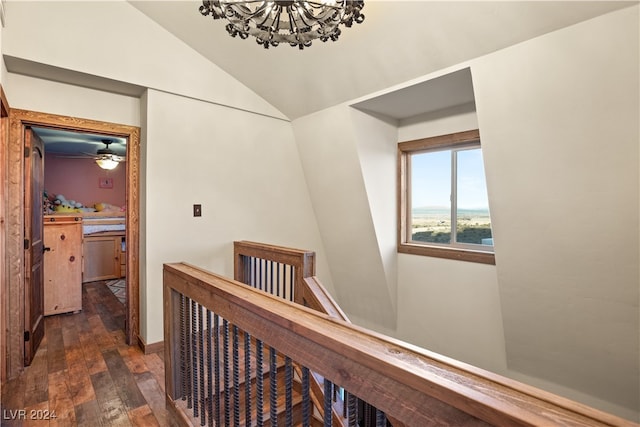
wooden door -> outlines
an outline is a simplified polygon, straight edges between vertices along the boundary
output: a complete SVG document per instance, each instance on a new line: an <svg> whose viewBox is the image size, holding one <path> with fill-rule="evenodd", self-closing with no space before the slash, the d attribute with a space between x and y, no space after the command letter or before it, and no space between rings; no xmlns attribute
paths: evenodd
<svg viewBox="0 0 640 427"><path fill-rule="evenodd" d="M43 205L42 201L44 188L44 145L42 140L27 126L24 137L25 145L25 223L25 305L25 366L30 364L44 335L44 287L43 254L44 250L43 239Z"/></svg>

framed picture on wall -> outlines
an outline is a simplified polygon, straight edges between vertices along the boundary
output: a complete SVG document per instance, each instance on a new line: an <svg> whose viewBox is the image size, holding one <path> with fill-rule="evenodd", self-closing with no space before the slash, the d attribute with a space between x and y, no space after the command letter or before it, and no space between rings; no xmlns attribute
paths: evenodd
<svg viewBox="0 0 640 427"><path fill-rule="evenodd" d="M114 188L113 187L113 178L103 177L101 178L99 178L99 188L110 189Z"/></svg>

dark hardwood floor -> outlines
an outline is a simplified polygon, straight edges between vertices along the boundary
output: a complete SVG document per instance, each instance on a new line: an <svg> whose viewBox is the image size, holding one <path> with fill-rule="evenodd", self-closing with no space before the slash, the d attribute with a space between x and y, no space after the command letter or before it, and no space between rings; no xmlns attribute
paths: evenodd
<svg viewBox="0 0 640 427"><path fill-rule="evenodd" d="M165 408L163 354L157 353L144 355L138 347L126 345L123 331L125 315L123 306L101 281L83 285L83 310L79 313L50 316L45 318L45 336L32 364L17 378L4 385L0 405L0 425L7 426L162 426L173 425Z"/></svg>

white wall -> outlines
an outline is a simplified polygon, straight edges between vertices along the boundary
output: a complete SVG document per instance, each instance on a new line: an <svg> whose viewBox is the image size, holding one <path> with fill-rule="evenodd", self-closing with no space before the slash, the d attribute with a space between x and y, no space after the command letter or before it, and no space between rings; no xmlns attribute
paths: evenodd
<svg viewBox="0 0 640 427"><path fill-rule="evenodd" d="M145 191L146 195L146 254L145 273L146 317L141 328L149 343L162 340L162 263L185 261L227 276L233 277L233 240L251 240L318 251L317 273L332 293L332 282L305 182L290 124L283 121L149 89L147 94ZM202 217L192 217L192 205L196 203L202 204Z"/></svg>
<svg viewBox="0 0 640 427"><path fill-rule="evenodd" d="M385 332L435 351L501 373L631 419L639 419L638 336L639 254L638 9L636 5L459 65L472 68L478 118L469 105L406 120L399 125L397 140L403 141L479 127L485 159L496 248L496 267L400 254L397 259L397 325L378 317L392 306L382 291L394 288L379 281L386 264L380 256L385 248L377 233L384 228L375 218L385 216L379 201L390 195L370 194L370 160L360 140L379 130L391 141L393 132L383 123L347 114L344 104L295 120L293 124L310 192L336 284L338 300L357 323ZM396 159L389 149L386 161L376 158L382 176L388 175L387 168ZM367 289L370 293L361 302L374 308L366 310L354 300ZM335 265L358 272L350 278ZM354 131L364 122L374 130Z"/></svg>
<svg viewBox="0 0 640 427"><path fill-rule="evenodd" d="M356 323L495 372L505 372L506 368L502 322L496 272L493 266L408 255L398 255L396 251L396 159L398 142L478 128L473 104L467 104L404 120L399 124L342 106L337 106L293 122L309 189L319 223L335 285L338 302L352 320ZM395 319L386 318L394 313Z"/></svg>
<svg viewBox="0 0 640 427"><path fill-rule="evenodd" d="M135 126L140 126L140 102L139 98L111 93L73 85L11 73L7 73L3 86L11 107L41 112L78 117Z"/></svg>
<svg viewBox="0 0 640 427"><path fill-rule="evenodd" d="M405 254L398 254L398 338L494 372L504 373L506 369L504 339L497 276L495 266ZM398 142L407 141L470 130L478 128L475 106L470 103L428 113L401 121L398 128Z"/></svg>
<svg viewBox="0 0 640 427"><path fill-rule="evenodd" d="M612 13L480 58L472 66L477 110L484 152L495 243L497 269L503 315L508 368L561 385L616 403L638 413L640 398L638 227L640 221L638 206L639 106L638 63L639 57L638 6Z"/></svg>
<svg viewBox="0 0 640 427"><path fill-rule="evenodd" d="M342 308L354 323L386 332L395 330L396 317L393 290L396 286L386 282L385 266L379 246L374 222L358 151L358 137L351 119L350 108L346 106L339 106L293 121L293 127L308 188L322 237L335 288L334 295ZM324 284L324 277L319 274L320 279Z"/></svg>
<svg viewBox="0 0 640 427"><path fill-rule="evenodd" d="M388 160L395 157L397 149L395 142L397 138L398 130L395 124L372 116L355 109L350 109L350 113L360 165L376 239L380 258L393 311L397 314L397 266L396 245L397 235L396 231L397 217L395 190L396 165Z"/></svg>
<svg viewBox="0 0 640 427"><path fill-rule="evenodd" d="M54 71L66 70L151 88L140 99L11 73L3 84L12 107L141 126L141 297L141 337L148 344L163 340L161 274L163 262L185 261L232 276L232 241L238 238L317 250L317 270L325 285L333 292L331 275L328 269L290 126L280 113L261 98L160 27L126 2L10 2L2 42L2 53L24 61L55 67ZM192 218L193 203L203 204L203 217Z"/></svg>
<svg viewBox="0 0 640 427"><path fill-rule="evenodd" d="M285 118L280 112L228 74L159 26L126 1L12 1L6 3L7 23L3 31L2 53L6 55L32 62L165 91L281 118Z"/></svg>

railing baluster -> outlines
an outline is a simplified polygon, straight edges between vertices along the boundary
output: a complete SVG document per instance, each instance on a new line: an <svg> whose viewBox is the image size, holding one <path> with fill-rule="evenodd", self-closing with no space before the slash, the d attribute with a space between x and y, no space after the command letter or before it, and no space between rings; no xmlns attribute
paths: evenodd
<svg viewBox="0 0 640 427"><path fill-rule="evenodd" d="M249 284L253 287L256 287L256 259L253 257L249 257L251 264L251 275Z"/></svg>
<svg viewBox="0 0 640 427"><path fill-rule="evenodd" d="M197 305L198 311L199 325L199 329L198 334L199 338L198 342L199 346L199 352L200 382L200 409L201 417L200 425L204 426L206 422L205 401L205 379L204 356L204 330L203 307L199 304Z"/></svg>
<svg viewBox="0 0 640 427"><path fill-rule="evenodd" d="M257 288L259 287L258 280L258 272L257 259L253 257L251 257L252 264L253 268L252 282L250 284L252 287Z"/></svg>
<svg viewBox="0 0 640 427"><path fill-rule="evenodd" d="M292 392L293 386L293 375L292 360L287 356L285 359L285 425L287 427L292 427L293 421L293 396Z"/></svg>
<svg viewBox="0 0 640 427"><path fill-rule="evenodd" d="M375 410L376 422L376 427L385 427L386 425L386 417L384 412L376 408Z"/></svg>
<svg viewBox="0 0 640 427"><path fill-rule="evenodd" d="M251 353L252 355L251 346L251 335L245 331L244 334L245 340L244 338L245 376L245 426L252 426L251 406L252 402L251 399Z"/></svg>
<svg viewBox="0 0 640 427"><path fill-rule="evenodd" d="M186 357L186 332L185 305L185 301L186 297L181 293L179 298L180 302L179 314L180 330L180 335L179 339L180 345L180 364L181 386L181 398L183 401L187 399L187 389L186 368L187 364Z"/></svg>
<svg viewBox="0 0 640 427"><path fill-rule="evenodd" d="M309 376L309 368L302 366L302 379L301 377L302 385L301 383L302 390L302 423L303 427L309 427L310 423L310 401Z"/></svg>
<svg viewBox="0 0 640 427"><path fill-rule="evenodd" d="M273 261L269 260L269 275L271 282L271 288L275 290L271 292L273 295L274 291L277 296L280 296L280 284L274 280L273 269Z"/></svg>
<svg viewBox="0 0 640 427"><path fill-rule="evenodd" d="M264 401L263 374L263 342L260 340L256 340L256 389L257 423L258 426L263 426Z"/></svg>
<svg viewBox="0 0 640 427"><path fill-rule="evenodd" d="M272 427L277 427L277 397L278 393L277 386L277 360L276 351L274 347L270 347L269 353L270 357L270 419Z"/></svg>
<svg viewBox="0 0 640 427"><path fill-rule="evenodd" d="M198 353L196 336L197 320L198 315L197 310L197 303L192 299L191 306L191 316L192 318L190 336L192 337L191 341L192 353L192 370L193 374L192 376L193 408L194 416L199 417L198 384Z"/></svg>
<svg viewBox="0 0 640 427"><path fill-rule="evenodd" d="M346 397L348 409L347 411L348 413L348 427L356 427L357 423L357 398L351 393L347 392L347 399Z"/></svg>
<svg viewBox="0 0 640 427"><path fill-rule="evenodd" d="M280 271L282 267L282 263L277 262L279 263L276 263L276 282L278 290L282 292L283 294L283 298L287 299L286 298L286 290L282 285L280 278Z"/></svg>
<svg viewBox="0 0 640 427"><path fill-rule="evenodd" d="M192 324L191 307L192 303L191 299L187 299L186 304L186 311L185 315L186 319L186 358L187 400L187 407L192 409L193 405L192 382Z"/></svg>
<svg viewBox="0 0 640 427"><path fill-rule="evenodd" d="M363 401L364 413L364 425L368 427L369 427L373 426L372 413L372 409L371 405L366 402Z"/></svg>
<svg viewBox="0 0 640 427"><path fill-rule="evenodd" d="M230 376L229 353L229 324L228 320L223 318L223 376L224 384L223 388L224 392L224 410L225 426L228 427L230 424L230 413L231 409L230 404L230 396L229 392L230 386Z"/></svg>
<svg viewBox="0 0 640 427"><path fill-rule="evenodd" d="M238 327L234 324L232 329L233 347L233 384L234 400L233 404L234 422L234 427L239 427L240 423L240 399L239 356L239 346Z"/></svg>
<svg viewBox="0 0 640 427"><path fill-rule="evenodd" d="M215 349L214 358L214 363L215 401L215 423L216 427L221 426L221 386L220 381L221 377L220 368L220 329L219 320L220 318L218 314L214 313L214 345Z"/></svg>
<svg viewBox="0 0 640 427"><path fill-rule="evenodd" d="M212 382L213 375L212 368L213 370L212 362L213 358L212 357L212 318L211 320L212 313L208 308L206 311L207 339L207 400L208 422L208 427L213 427L213 397Z"/></svg>
<svg viewBox="0 0 640 427"><path fill-rule="evenodd" d="M332 427L332 383L324 377L324 427Z"/></svg>
<svg viewBox="0 0 640 427"><path fill-rule="evenodd" d="M290 301L294 301L295 283L295 267L291 265L290 272L289 288L290 292Z"/></svg>

